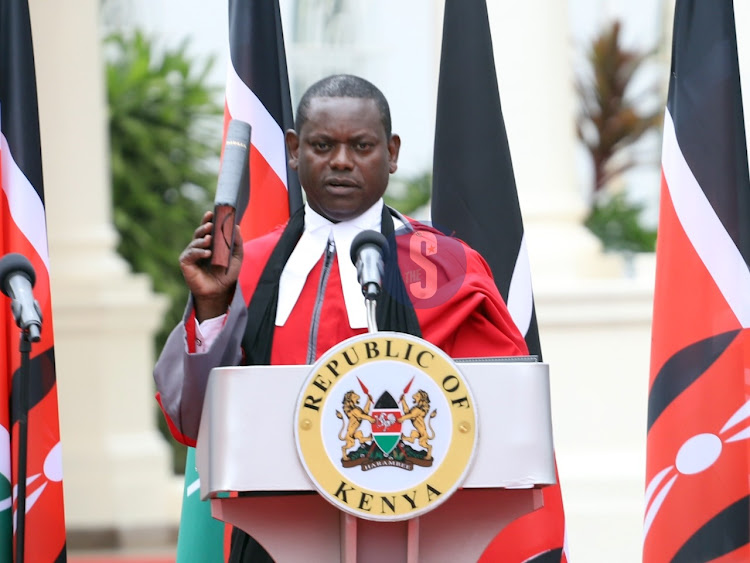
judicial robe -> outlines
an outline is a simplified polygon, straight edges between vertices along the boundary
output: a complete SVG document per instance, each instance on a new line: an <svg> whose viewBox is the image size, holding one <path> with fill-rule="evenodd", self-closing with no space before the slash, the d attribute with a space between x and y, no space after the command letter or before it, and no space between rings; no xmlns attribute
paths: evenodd
<svg viewBox="0 0 750 563"><path fill-rule="evenodd" d="M407 296L416 314L422 337L455 358L527 355L526 343L515 326L494 282L489 266L479 254L457 239L448 237L422 224L410 220L410 228L395 232L398 263ZM157 363L154 373L160 403L174 435L188 445L195 445L209 371L215 367L246 363L241 344L247 322L248 304L255 291L262 273L284 230L283 225L267 235L246 243L240 276L222 331L205 353L190 353L195 336L192 302L188 303L184 320L172 332ZM315 360L344 339L366 332L365 328L351 328L343 295L338 260L327 260L324 254L312 269L289 316L281 326L274 326L270 357L271 365L297 365L307 363L311 341L315 343ZM236 529L232 533L230 562L267 562L272 560L262 547L245 533Z"/></svg>
<svg viewBox="0 0 750 563"><path fill-rule="evenodd" d="M526 345L496 287L489 266L479 254L463 242L410 219L411 228L397 231L398 264L424 338L455 358L515 356L528 354ZM156 365L154 373L161 405L169 421L173 434L188 445L195 445L209 371L218 366L239 365L243 358L241 342L247 317L247 307L264 267L283 232L281 225L269 234L245 243L242 271L223 329L208 351L201 353L187 353L193 322L192 302L188 303L184 321L173 330ZM324 258L322 256L311 272L289 317L283 326L275 326L271 355L271 365L306 364L312 316L318 294ZM344 302L337 259L333 260L323 292L317 334L316 359L344 339L366 332L365 328L351 329Z"/></svg>

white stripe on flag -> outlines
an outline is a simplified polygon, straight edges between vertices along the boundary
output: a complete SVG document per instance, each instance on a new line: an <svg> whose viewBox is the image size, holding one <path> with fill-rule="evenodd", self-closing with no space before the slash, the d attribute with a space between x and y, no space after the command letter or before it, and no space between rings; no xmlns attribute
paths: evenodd
<svg viewBox="0 0 750 563"><path fill-rule="evenodd" d="M520 246L509 288L507 307L516 326L525 338L531 323L533 307L533 295L531 282L530 267L524 233Z"/></svg>
<svg viewBox="0 0 750 563"><path fill-rule="evenodd" d="M49 263L44 206L37 192L15 163L4 133L1 137L2 173L2 187L9 203L10 213L16 226L30 242L45 265L49 273Z"/></svg>
<svg viewBox="0 0 750 563"><path fill-rule="evenodd" d="M188 497L200 489L200 479L198 478L191 483L187 486L186 491L186 496Z"/></svg>
<svg viewBox="0 0 750 563"><path fill-rule="evenodd" d="M279 178L287 187L287 163L285 147L284 133L279 125L256 96L239 77L230 61L227 71L226 92L227 107L232 118L249 123L252 127L251 136L251 143L269 164Z"/></svg>
<svg viewBox="0 0 750 563"><path fill-rule="evenodd" d="M645 503L647 508L651 501L652 497L656 491L659 485L663 480L666 475L672 470L674 466L668 466L657 474L651 481L648 485L646 490L645 497Z"/></svg>
<svg viewBox="0 0 750 563"><path fill-rule="evenodd" d="M10 440L10 434L8 429L0 423L0 475L10 482L11 480L11 470L10 453L11 449Z"/></svg>
<svg viewBox="0 0 750 563"><path fill-rule="evenodd" d="M643 533L644 539L648 534L650 528L666 497L678 476L677 474L668 481L664 487L656 496L653 503L646 513L644 520L644 529Z"/></svg>
<svg viewBox="0 0 750 563"><path fill-rule="evenodd" d="M31 509L40 497L47 486L48 482L44 482L40 487L35 490L30 494L27 494L26 500L25 513L28 514Z"/></svg>
<svg viewBox="0 0 750 563"><path fill-rule="evenodd" d="M750 417L750 400L749 400L733 414L727 422L720 431L720 435L724 433L733 427L744 421Z"/></svg>
<svg viewBox="0 0 750 563"><path fill-rule="evenodd" d="M690 169L680 149L671 115L667 109L665 116L662 158L662 167L673 205L680 222L690 241L731 308L744 328L750 327L750 271L737 247L718 217Z"/></svg>

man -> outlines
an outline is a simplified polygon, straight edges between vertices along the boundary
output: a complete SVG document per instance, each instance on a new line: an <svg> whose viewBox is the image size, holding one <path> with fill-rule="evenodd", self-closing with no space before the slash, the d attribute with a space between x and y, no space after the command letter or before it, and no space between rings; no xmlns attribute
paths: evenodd
<svg viewBox="0 0 750 563"><path fill-rule="evenodd" d="M184 321L171 334L154 371L162 407L176 434L192 445L197 435L209 370L221 365L309 364L344 339L366 331L366 310L349 253L352 238L362 229L380 230L389 241L382 292L376 309L379 329L394 330L425 338L453 357L474 357L526 355L525 342L514 325L483 259L465 244L408 219L384 206L382 199L391 173L396 171L401 138L391 132L389 105L381 92L365 79L339 74L317 82L303 96L297 112L295 130L285 132L291 167L296 169L308 199L304 209L292 216L286 226L238 247L228 269L210 267L212 212L207 212L179 260L191 296ZM232 559L251 561L258 546L239 533L233 535Z"/></svg>

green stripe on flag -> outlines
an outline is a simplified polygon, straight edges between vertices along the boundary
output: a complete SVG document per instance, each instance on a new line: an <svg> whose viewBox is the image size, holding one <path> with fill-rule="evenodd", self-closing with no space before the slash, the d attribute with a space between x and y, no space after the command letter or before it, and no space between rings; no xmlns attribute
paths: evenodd
<svg viewBox="0 0 750 563"><path fill-rule="evenodd" d="M8 430L0 422L0 563L9 563L13 557L12 504L11 491L10 456L11 452L10 445L10 436Z"/></svg>
<svg viewBox="0 0 750 563"><path fill-rule="evenodd" d="M200 496L199 476L195 466L195 448L188 448L185 470L185 482L180 524L178 537L176 563L224 563L224 523L211 517L210 501L201 501Z"/></svg>
<svg viewBox="0 0 750 563"><path fill-rule="evenodd" d="M11 486L9 481L4 475L0 475L0 562L10 562L12 559L12 547L13 543L12 526L12 515Z"/></svg>

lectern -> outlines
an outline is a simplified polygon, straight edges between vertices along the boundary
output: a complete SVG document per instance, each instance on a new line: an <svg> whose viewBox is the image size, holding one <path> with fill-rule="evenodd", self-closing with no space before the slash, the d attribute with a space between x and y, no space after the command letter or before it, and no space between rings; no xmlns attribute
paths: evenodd
<svg viewBox="0 0 750 563"><path fill-rule="evenodd" d="M374 356L385 361L372 376L353 369L347 374L335 359L312 366L223 367L212 370L204 402L196 456L203 499L211 499L213 516L248 532L280 563L301 561L354 562L476 561L493 538L513 519L542 506L541 487L555 482L548 364L504 359L455 360L454 367L461 373L437 374L435 384L418 382L403 356L390 347L387 333L378 333L379 342L367 342L368 335L357 336L347 360L352 360L361 345L359 357ZM473 433L473 446L465 470L458 470L455 489L449 492L438 479L420 481L419 472L444 471L455 445L463 438L460 432ZM441 397L431 386L455 389L454 375L463 376L471 395ZM325 401L304 390L306 385L331 395L330 422L316 420ZM378 381L386 372L407 382L395 391L381 390ZM471 401L476 417L465 420L448 411L466 407ZM327 474L320 466L332 463L341 475L326 485ZM448 433L452 424L458 430L446 446L439 446L436 436ZM314 449L319 444L330 444L326 461L319 461ZM415 402L421 392L432 397L431 404L419 411ZM393 491L373 480L390 476L396 480ZM343 408L356 397L357 414ZM427 364L431 357L428 351L418 360Z"/></svg>

